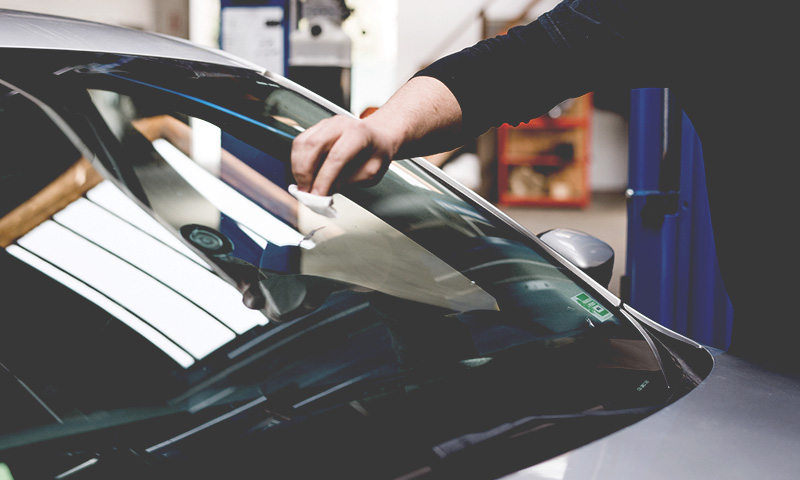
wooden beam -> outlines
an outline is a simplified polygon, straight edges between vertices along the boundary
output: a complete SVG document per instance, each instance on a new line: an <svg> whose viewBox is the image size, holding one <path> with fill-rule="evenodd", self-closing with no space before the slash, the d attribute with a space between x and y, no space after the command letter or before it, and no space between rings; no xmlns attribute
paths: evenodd
<svg viewBox="0 0 800 480"><path fill-rule="evenodd" d="M67 206L84 195L89 190L105 179L85 158L81 158L67 170L37 193L0 219L0 247L6 248L14 242Z"/></svg>

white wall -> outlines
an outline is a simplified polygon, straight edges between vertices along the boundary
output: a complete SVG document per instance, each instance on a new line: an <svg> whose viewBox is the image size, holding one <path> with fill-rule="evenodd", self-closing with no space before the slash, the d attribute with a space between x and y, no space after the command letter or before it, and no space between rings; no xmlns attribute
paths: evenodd
<svg viewBox="0 0 800 480"><path fill-rule="evenodd" d="M219 48L220 20L221 10L220 0L189 0L189 39L192 41L208 47Z"/></svg>
<svg viewBox="0 0 800 480"><path fill-rule="evenodd" d="M398 49L396 83L397 87L408 80L416 71L442 56L455 52L480 40L482 36L482 24L477 16L486 0L400 0L398 12Z"/></svg>
<svg viewBox="0 0 800 480"><path fill-rule="evenodd" d="M595 109L592 121L593 125L592 132L590 176L589 180L592 190L596 192L620 192L626 190L628 183L628 125L626 120L618 114L604 110Z"/></svg>
<svg viewBox="0 0 800 480"><path fill-rule="evenodd" d="M395 80L399 50L398 49L398 0L347 0L348 5L355 10L354 14L344 22L343 28L352 40L352 48L351 111L358 115L368 108L382 105L399 86Z"/></svg>

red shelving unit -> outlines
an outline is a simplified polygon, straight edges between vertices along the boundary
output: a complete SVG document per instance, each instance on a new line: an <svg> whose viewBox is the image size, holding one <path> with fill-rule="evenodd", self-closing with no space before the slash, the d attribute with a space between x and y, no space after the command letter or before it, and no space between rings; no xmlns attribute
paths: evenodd
<svg viewBox="0 0 800 480"><path fill-rule="evenodd" d="M592 104L591 93L563 103L558 107L559 113L556 117L555 112L515 127L504 125L498 129L498 200L501 205L558 206L571 207L585 207L590 201L590 189L588 179L590 152Z"/></svg>

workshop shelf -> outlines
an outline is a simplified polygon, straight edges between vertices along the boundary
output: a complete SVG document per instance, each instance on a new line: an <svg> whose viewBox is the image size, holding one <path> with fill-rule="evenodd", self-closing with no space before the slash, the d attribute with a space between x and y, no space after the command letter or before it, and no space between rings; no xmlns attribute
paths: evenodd
<svg viewBox="0 0 800 480"><path fill-rule="evenodd" d="M515 205L581 207L588 205L591 196L588 178L590 158L590 137L592 109L591 93L563 103L546 115L517 126L503 125L497 131L498 183L498 200L501 205Z"/></svg>

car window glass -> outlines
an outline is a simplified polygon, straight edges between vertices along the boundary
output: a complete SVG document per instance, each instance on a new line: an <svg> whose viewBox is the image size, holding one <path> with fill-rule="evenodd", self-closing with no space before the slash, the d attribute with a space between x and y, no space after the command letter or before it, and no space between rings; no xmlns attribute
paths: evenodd
<svg viewBox="0 0 800 480"><path fill-rule="evenodd" d="M82 159L94 181L29 229L10 238L2 252L3 269L26 281L5 292L4 301L32 304L38 296L25 286L39 283L53 303L32 315L24 330L4 330L21 345L40 345L0 351L0 358L13 376L36 379L28 385L54 414L22 425L53 424L34 434L46 439L63 420L101 426L182 412L202 415L238 409L255 402L266 402L279 411L270 425L336 405L357 405L362 411L386 408L408 392L448 386L434 404L459 404L464 398L481 399L487 427L535 411L577 411L657 403L666 391L658 360L641 334L592 293L590 288L533 242L468 201L411 160L395 161L378 185L344 190L325 208L313 208L290 194L289 153L293 137L332 112L269 79L206 74L134 76L132 63L117 62L113 68L82 65L59 75L59 81L91 85L78 93L88 94L82 115L93 123L98 159ZM36 184L8 205L12 212L54 181L48 168L30 169ZM76 312L79 328L60 321L61 307ZM0 433L0 447L27 441L24 436ZM80 160L67 143L62 171ZM25 405L42 409L36 398L23 395ZM444 413L432 407L418 417ZM165 439L152 432L152 446ZM20 134L8 141L32 141Z"/></svg>
<svg viewBox="0 0 800 480"><path fill-rule="evenodd" d="M4 216L46 185L62 174L80 158L80 153L60 132L41 110L21 94L0 86L0 136L3 146L3 161L0 167L0 217ZM49 159L43 166L39 159ZM44 167L47 171L41 172Z"/></svg>
<svg viewBox="0 0 800 480"><path fill-rule="evenodd" d="M414 301L460 311L498 308L493 298L451 267L407 237L345 197L337 194L330 216L320 215L298 201L277 184L284 178L284 164L223 132L213 125L191 116L184 123L170 114L135 119L126 128L132 137L141 135L151 142L155 154L164 161L137 162L136 171L155 213L179 231L190 231L186 240L207 251L209 243L197 244L201 227L206 241L216 234L215 245L230 245L231 252L212 254L213 261L231 272L230 263L240 272L249 264L254 275L275 283L280 276L301 274L305 277L333 280L341 283L341 288L366 288ZM192 209L180 208L170 195L179 195L183 200L192 199ZM136 140L126 136L122 140L130 144ZM208 198L216 199L214 206L207 203ZM278 312L271 312L274 318L284 316ZM430 275L419 275L427 269ZM251 281L240 277L239 282Z"/></svg>
<svg viewBox="0 0 800 480"><path fill-rule="evenodd" d="M371 210L364 208L347 196L336 194L329 212L321 214L302 204L286 191L287 161L253 147L204 120L173 112L142 117L128 106L130 117L126 122L112 106L137 104L128 96L93 91L95 102L106 118L120 134L119 140L130 147L129 154L136 155L135 170L154 212L196 247L211 251L195 241L203 230L204 238L231 251L212 252L211 261L233 275L249 295L262 295L251 291L257 278L263 291L267 281L280 291L278 278L334 280L330 288L366 288L394 296L460 312L498 309L495 298L474 282L430 252L446 257L461 244L471 243L485 255L512 255L508 258L461 268L477 278L504 277L503 283L512 284L513 276L529 275L531 279L517 281L525 290L511 294L523 299L522 293L538 289L543 297L561 288L567 308L547 327L558 332L613 319L610 313L562 274L556 266L510 240L486 235L479 226L491 232L493 228L470 207L425 179L426 175L409 164L395 164L378 189L356 192L351 196ZM299 313L268 303L267 316L283 321ZM387 199L402 206L386 212ZM575 307L575 320L568 321L569 307ZM392 227L387 220L404 229L408 235ZM600 310L585 310L586 304Z"/></svg>
<svg viewBox="0 0 800 480"><path fill-rule="evenodd" d="M95 212L108 222L125 227L137 234L142 232L103 208L97 198L104 186L114 189L39 107L18 91L2 91L0 95L0 120L3 151L0 155L0 173L3 210L0 215L0 269L3 279L0 293L0 379L3 407L0 411L0 436L31 426L62 422L71 417L128 406L162 404L164 396L176 395L181 387L169 378L174 365L189 365L194 361L190 354L165 339L164 335L90 280L99 274L112 278L121 271L110 264L100 265L95 262L102 258L114 263L140 279L148 277L81 232L80 224L90 228L96 219L86 212ZM116 279L118 292L132 296L131 278L118 275Z"/></svg>

